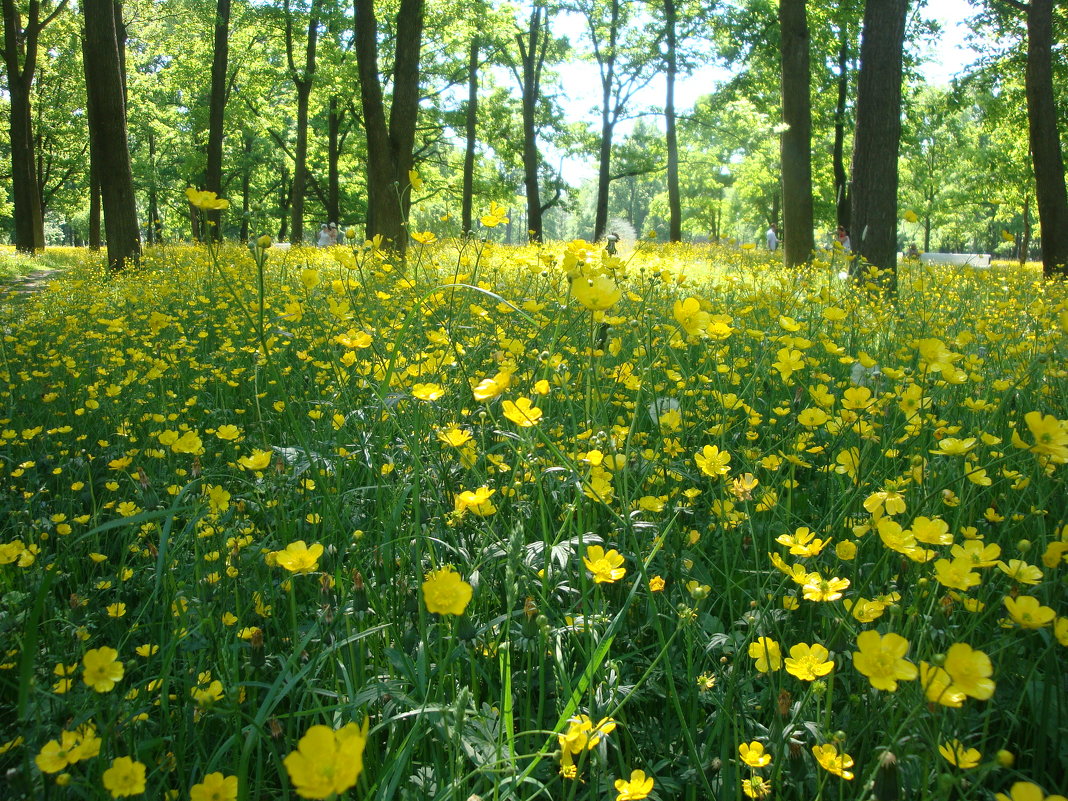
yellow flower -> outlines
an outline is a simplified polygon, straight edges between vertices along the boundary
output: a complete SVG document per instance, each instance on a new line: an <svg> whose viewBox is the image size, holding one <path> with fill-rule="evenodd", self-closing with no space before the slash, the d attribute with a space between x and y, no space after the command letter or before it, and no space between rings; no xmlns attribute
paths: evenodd
<svg viewBox="0 0 1068 801"><path fill-rule="evenodd" d="M651 578L648 583L649 589L652 592L658 592L663 591L666 583L664 579L658 575Z"/></svg>
<svg viewBox="0 0 1068 801"><path fill-rule="evenodd" d="M846 780L853 780L854 774L847 769L853 766L854 760L848 753L839 754L834 744L813 745L812 751L819 765L829 772Z"/></svg>
<svg viewBox="0 0 1068 801"><path fill-rule="evenodd" d="M898 634L892 633L881 635L872 629L861 633L857 638L857 645L860 650L853 653L853 667L867 677L874 688L879 690L896 691L898 681L915 679L918 673L916 665L904 658L909 646L908 640Z"/></svg>
<svg viewBox="0 0 1068 801"><path fill-rule="evenodd" d="M759 776L753 776L752 778L742 780L742 788L746 796L753 799L759 799L768 796L771 792L771 782Z"/></svg>
<svg viewBox="0 0 1068 801"><path fill-rule="evenodd" d="M1036 443L1028 449L1034 454L1049 456L1054 461L1060 463L1068 462L1068 422L1059 420L1051 415L1044 415L1038 411L1033 411L1025 414L1024 419Z"/></svg>
<svg viewBox="0 0 1068 801"><path fill-rule="evenodd" d="M643 770L633 770L629 780L617 779L613 784L618 793L616 801L638 801L647 797L654 784L653 778L647 777Z"/></svg>
<svg viewBox="0 0 1068 801"><path fill-rule="evenodd" d="M627 570L622 566L624 562L624 557L613 549L606 552L600 545L588 546L583 562L593 575L595 583L612 583L622 578Z"/></svg>
<svg viewBox="0 0 1068 801"><path fill-rule="evenodd" d="M441 398L444 394L444 390L440 385L433 383L417 383L412 388L412 395L417 399L425 401L433 401Z"/></svg>
<svg viewBox="0 0 1068 801"><path fill-rule="evenodd" d="M979 650L974 650L967 643L956 643L948 649L943 667L952 679L952 688L979 700L987 700L992 696L996 684L990 677L993 671L991 662L987 654Z"/></svg>
<svg viewBox="0 0 1068 801"><path fill-rule="evenodd" d="M488 213L480 217L480 221L482 225L488 228L495 227L502 223L507 223L509 220L506 209L495 202L491 201L490 205L490 209Z"/></svg>
<svg viewBox="0 0 1068 801"><path fill-rule="evenodd" d="M1056 615L1055 611L1050 607L1042 606L1037 598L1033 596L1022 595L1015 598L1004 596L1004 603L1011 617L1015 623L1026 629L1036 629L1044 627L1052 623Z"/></svg>
<svg viewBox="0 0 1068 801"><path fill-rule="evenodd" d="M587 277L579 276L571 283L571 291L573 295L583 306L592 311L604 311L616 304L622 296L622 292L611 277L603 274Z"/></svg>
<svg viewBox="0 0 1068 801"><path fill-rule="evenodd" d="M834 661L828 659L829 653L825 647L817 643L810 646L804 643L800 643L791 647L790 656L783 661L787 672L799 679L806 681L813 681L818 677L827 675L834 668Z"/></svg>
<svg viewBox="0 0 1068 801"><path fill-rule="evenodd" d="M711 321L710 315L701 309L700 301L695 298L690 297L680 301L676 301L673 307L673 316L688 336L697 336L703 333Z"/></svg>
<svg viewBox="0 0 1068 801"><path fill-rule="evenodd" d="M931 665L922 660L919 664L920 681L928 701L952 708L961 708L966 695L952 685L952 679L943 668Z"/></svg>
<svg viewBox="0 0 1068 801"><path fill-rule="evenodd" d="M584 714L580 714L568 720L568 730L558 735L558 742L561 753L561 773L568 778L576 778L577 770L574 764L574 757L586 750L592 750L601 740L615 729L616 723L612 718L603 718L595 727L590 717Z"/></svg>
<svg viewBox="0 0 1068 801"><path fill-rule="evenodd" d="M1007 562L1001 561L997 563L998 568L1004 573L1019 583L1023 584L1034 585L1038 584L1041 580L1043 575L1041 570L1037 567L1018 559L1012 559Z"/></svg>
<svg viewBox="0 0 1068 801"><path fill-rule="evenodd" d="M270 464L272 453L270 450L255 450L249 455L238 459L238 464L243 468L250 471L260 471L266 468Z"/></svg>
<svg viewBox="0 0 1068 801"><path fill-rule="evenodd" d="M275 563L292 573L308 573L318 569L318 561L325 549L321 544L315 543L309 547L303 540L299 540L286 546L284 550L273 552Z"/></svg>
<svg viewBox="0 0 1068 801"><path fill-rule="evenodd" d="M199 191L192 187L187 187L186 194L190 205L205 210L223 210L229 208L229 201L225 199L217 198L216 193L208 191Z"/></svg>
<svg viewBox="0 0 1068 801"><path fill-rule="evenodd" d="M104 787L111 793L112 798L116 798L141 794L145 792L145 775L146 765L126 757L118 757L112 761L111 765L103 774L102 778Z"/></svg>
<svg viewBox="0 0 1068 801"><path fill-rule="evenodd" d="M462 514L469 511L481 517L486 517L496 513L496 508L489 499L496 491L487 487L481 487L473 491L468 490L456 495L454 501L454 509L457 513Z"/></svg>
<svg viewBox="0 0 1068 801"><path fill-rule="evenodd" d="M731 460L731 454L726 451L721 451L718 446L707 445L693 457L701 472L710 477L715 478L726 475L729 471L729 464Z"/></svg>
<svg viewBox="0 0 1068 801"><path fill-rule="evenodd" d="M124 671L123 663L118 660L118 651L112 648L105 646L100 648L87 651L82 659L84 668L83 681L97 693L103 693L111 691L119 680L123 679Z"/></svg>
<svg viewBox="0 0 1068 801"><path fill-rule="evenodd" d="M428 611L433 613L461 616L473 596L473 587L463 580L451 566L445 566L428 574L422 585L423 597Z"/></svg>
<svg viewBox="0 0 1068 801"><path fill-rule="evenodd" d="M73 732L63 731L59 740L49 740L35 757L35 764L43 773L57 773L80 760L92 758L99 754L101 741L91 724L85 724Z"/></svg>
<svg viewBox="0 0 1068 801"><path fill-rule="evenodd" d="M299 741L297 750L290 753L283 761L290 779L300 797L312 799L325 799L334 794L341 794L355 785L363 767L363 753L367 741L368 721L365 717L362 728L351 722L338 730L322 725L312 726Z"/></svg>
<svg viewBox="0 0 1068 801"><path fill-rule="evenodd" d="M760 637L748 646L748 655L755 660L755 668L762 673L778 671L783 665L780 645L775 641L766 637Z"/></svg>
<svg viewBox="0 0 1068 801"><path fill-rule="evenodd" d="M421 177L418 171L414 169L409 169L408 174L409 182L413 190L417 191L421 191L424 185L424 181Z"/></svg>
<svg viewBox="0 0 1068 801"><path fill-rule="evenodd" d="M967 747L958 740L955 739L939 745L939 753L951 764L962 769L971 769L978 766L981 755L977 749Z"/></svg>
<svg viewBox="0 0 1068 801"><path fill-rule="evenodd" d="M471 434L466 431L453 426L453 427L437 433L437 437L440 442L451 447L461 447L472 439Z"/></svg>
<svg viewBox="0 0 1068 801"><path fill-rule="evenodd" d="M431 231L421 232L413 231L411 234L412 239L421 244L426 245L434 243L437 239L436 235Z"/></svg>
<svg viewBox="0 0 1068 801"><path fill-rule="evenodd" d="M749 743L743 743L739 745L739 755L742 761L748 766L752 768L761 768L770 764L772 760L771 755L766 752L762 743L758 741L753 741Z"/></svg>
<svg viewBox="0 0 1068 801"><path fill-rule="evenodd" d="M520 397L514 402L506 399L502 404L502 410L506 418L520 427L531 427L537 424L542 418L542 409L532 406L531 399L524 397Z"/></svg>
<svg viewBox="0 0 1068 801"><path fill-rule="evenodd" d="M817 572L812 572L808 577L803 586L803 597L807 600L821 602L835 601L842 597L842 591L850 587L850 580L836 577L824 578Z"/></svg>
<svg viewBox="0 0 1068 801"><path fill-rule="evenodd" d="M1012 786L1008 795L1001 793L996 793L995 796L996 801L1066 801L1065 797L1060 795L1054 795L1046 796L1043 791L1038 785L1031 782L1015 782Z"/></svg>

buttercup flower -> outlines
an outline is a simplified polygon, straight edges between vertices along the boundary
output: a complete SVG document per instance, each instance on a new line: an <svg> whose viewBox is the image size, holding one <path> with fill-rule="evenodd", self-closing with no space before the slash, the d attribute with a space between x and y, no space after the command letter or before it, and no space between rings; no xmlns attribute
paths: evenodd
<svg viewBox="0 0 1068 801"><path fill-rule="evenodd" d="M962 769L971 769L978 766L981 755L979 751L973 748L968 748L958 740L955 739L939 745L939 753L951 764Z"/></svg>
<svg viewBox="0 0 1068 801"><path fill-rule="evenodd" d="M617 779L613 785L618 793L616 801L638 801L647 797L654 784L652 777L646 777L643 770L633 770L629 780Z"/></svg>
<svg viewBox="0 0 1068 801"><path fill-rule="evenodd" d="M837 775L846 780L853 780L854 774L847 769L853 766L855 760L848 754L843 752L839 754L834 744L823 744L812 747L813 754L822 768L833 774Z"/></svg>
<svg viewBox="0 0 1068 801"><path fill-rule="evenodd" d="M829 652L825 647L817 643L810 646L802 642L791 647L789 657L784 660L786 670L792 675L804 681L813 681L818 677L824 676L831 672L834 666L833 660L828 660Z"/></svg>
<svg viewBox="0 0 1068 801"><path fill-rule="evenodd" d="M318 569L318 561L324 551L324 547L318 543L308 546L302 539L288 545L285 549L274 553L276 563L291 573L308 573Z"/></svg>
<svg viewBox="0 0 1068 801"><path fill-rule="evenodd" d="M772 760L771 755L766 752L763 744L758 741L754 741L749 743L743 743L739 745L739 755L742 761L748 766L752 768L761 768L770 764Z"/></svg>
<svg viewBox="0 0 1068 801"><path fill-rule="evenodd" d="M125 756L114 759L110 767L104 771L102 778L104 787L108 790L113 798L117 798L145 793L145 777L146 765Z"/></svg>
<svg viewBox="0 0 1068 801"><path fill-rule="evenodd" d="M588 546L583 562L593 575L595 583L612 583L622 578L627 570L622 566L624 562L624 557L613 549L606 552L600 545Z"/></svg>
<svg viewBox="0 0 1068 801"><path fill-rule="evenodd" d="M502 403L502 412L508 420L521 427L531 427L537 424L542 418L542 410L533 406L530 398L520 397L514 402L507 400Z"/></svg>
<svg viewBox="0 0 1068 801"><path fill-rule="evenodd" d="M190 801L235 801L238 793L238 776L224 776L220 771L205 776L202 782L194 785L190 790Z"/></svg>
<svg viewBox="0 0 1068 801"><path fill-rule="evenodd" d="M952 687L969 696L981 700L987 700L992 696L996 684L990 677L994 671L989 657L982 651L973 649L967 643L956 643L947 650L944 668L952 680Z"/></svg>
<svg viewBox="0 0 1068 801"><path fill-rule="evenodd" d="M444 566L428 574L422 585L423 598L428 611L433 613L461 616L473 595L473 587L463 580L451 566Z"/></svg>
<svg viewBox="0 0 1068 801"><path fill-rule="evenodd" d="M100 648L87 651L83 657L83 664L84 670L83 679L85 683L98 693L110 692L124 675L123 663L118 660L118 651L112 648L105 646Z"/></svg>
<svg viewBox="0 0 1068 801"><path fill-rule="evenodd" d="M760 637L748 646L748 655L755 660L755 668L762 673L773 672L779 670L783 664L780 645L775 641L766 637Z"/></svg>
<svg viewBox="0 0 1068 801"><path fill-rule="evenodd" d="M322 725L312 726L299 741L297 750L287 755L283 761L290 779L299 797L313 799L325 799L334 794L341 794L354 786L363 768L363 754L366 743L369 721L365 718L362 728L351 722L338 730Z"/></svg>
<svg viewBox="0 0 1068 801"><path fill-rule="evenodd" d="M880 635L874 629L860 633L856 640L859 651L853 653L853 666L861 673L867 677L874 688L879 690L896 691L898 681L916 679L918 672L916 665L904 658L909 646L907 639L895 633Z"/></svg>

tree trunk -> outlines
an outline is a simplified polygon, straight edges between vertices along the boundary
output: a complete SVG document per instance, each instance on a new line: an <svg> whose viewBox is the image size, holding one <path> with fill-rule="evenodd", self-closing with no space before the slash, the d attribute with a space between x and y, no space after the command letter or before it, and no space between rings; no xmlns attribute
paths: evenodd
<svg viewBox="0 0 1068 801"><path fill-rule="evenodd" d="M478 95L478 76L479 36L473 35L470 43L468 69L468 98L465 117L466 127L466 138L463 168L462 208L461 217L462 233L469 234L473 228L473 215L472 215L476 134Z"/></svg>
<svg viewBox="0 0 1068 801"><path fill-rule="evenodd" d="M136 265L140 262L141 244L127 138L124 89L116 14L119 9L109 0L83 0L85 27L83 58L85 66L87 93L87 108L92 160L99 179L106 237L109 269L118 272L128 265Z"/></svg>
<svg viewBox="0 0 1068 801"><path fill-rule="evenodd" d="M677 70L677 14L675 0L664 0L666 27L666 83L665 116L667 160L667 179L669 219L669 242L681 242L681 222L682 222L675 106L675 85Z"/></svg>
<svg viewBox="0 0 1068 801"><path fill-rule="evenodd" d="M150 245L160 244L162 240L162 225L160 217L157 180L156 157L155 136L150 127L147 138L148 143L149 165L150 170L148 195L149 201L148 215L149 217L147 229L148 241Z"/></svg>
<svg viewBox="0 0 1068 801"><path fill-rule="evenodd" d="M848 94L848 67L849 45L847 27L843 24L840 33L840 47L838 57L837 101L836 105L832 165L833 169L836 204L836 220L838 225L847 230L851 227L851 199L849 193L848 181L844 165L844 149L846 113L846 106Z"/></svg>
<svg viewBox="0 0 1068 801"><path fill-rule="evenodd" d="M41 193L36 169L30 96L35 72L39 34L63 9L68 0L63 0L41 21L40 0L30 0L25 26L14 0L2 0L4 46L2 56L8 81L9 125L14 226L14 243L19 251L32 253L45 247Z"/></svg>
<svg viewBox="0 0 1068 801"><path fill-rule="evenodd" d="M316 68L316 51L321 10L321 0L312 0L308 23L303 71L297 71L294 57L293 22L289 0L285 0L285 41L289 73L297 92L296 143L294 157L294 170L290 202L291 227L290 240L294 245L303 242L304 203L307 180L307 145L310 96L313 87Z"/></svg>
<svg viewBox="0 0 1068 801"><path fill-rule="evenodd" d="M860 271L862 262L890 271L889 290L896 291L898 159L901 125L901 110L904 32L909 0L868 0L865 7L856 113L856 126L852 170L852 221L851 244L858 257L852 269Z"/></svg>
<svg viewBox="0 0 1068 801"><path fill-rule="evenodd" d="M781 0L779 8L781 62L781 83L783 118L786 129L781 136L782 185L784 224L783 247L785 266L791 267L803 264L811 258L814 249L811 159L811 122L809 36L806 12L806 0Z"/></svg>
<svg viewBox="0 0 1068 801"><path fill-rule="evenodd" d="M283 160L280 166L280 174L279 197L280 219L278 237L278 241L286 241L288 229L289 217L289 212L292 194L292 184L286 162Z"/></svg>
<svg viewBox="0 0 1068 801"><path fill-rule="evenodd" d="M242 214L240 232L240 238L242 242L248 242L250 235L250 221L249 217L251 205L251 178L253 166L252 160L253 138L252 134L246 129L243 133L243 156L241 181Z"/></svg>
<svg viewBox="0 0 1068 801"><path fill-rule="evenodd" d="M548 10L543 6L536 4L531 13L527 30L515 36L520 54L521 72L516 72L521 84L521 104L523 128L523 152L524 183L527 211L527 228L530 240L540 242L543 237L543 228L539 178L539 155L537 144L536 110L540 92L540 79L550 36L548 28Z"/></svg>
<svg viewBox="0 0 1068 801"><path fill-rule="evenodd" d="M332 95L329 100L328 111L328 162L326 215L329 221L340 223L340 181L339 170L341 113L338 109L338 99L336 95Z"/></svg>
<svg viewBox="0 0 1068 801"><path fill-rule="evenodd" d="M87 243L90 251L100 251L102 244L102 238L101 227L102 217L100 183L97 174L97 170L93 163L92 155L90 155L89 184L90 191L88 221L88 236Z"/></svg>
<svg viewBox="0 0 1068 801"><path fill-rule="evenodd" d="M1057 127L1057 114L1053 91L1051 49L1053 0L1031 0L1027 10L1028 49L1027 54L1026 81L1030 144L1034 168L1044 276L1062 275L1068 277L1068 191L1066 187L1064 164Z"/></svg>
<svg viewBox="0 0 1068 801"><path fill-rule="evenodd" d="M615 120L614 108L612 109L612 94L615 77L616 49L618 33L619 0L610 0L611 19L609 27L609 40L601 65L601 83L602 93L601 116L601 136L598 161L598 179L595 212L594 240L599 240L605 235L607 226L610 182L610 167Z"/></svg>
<svg viewBox="0 0 1068 801"><path fill-rule="evenodd" d="M231 0L217 0L214 34L214 45L211 75L211 91L209 105L209 125L206 156L206 165L204 189L222 195L222 167L224 136L225 112L227 97L228 42ZM214 241L220 241L222 237L221 222L222 215L220 210L210 210L206 215L208 223L207 238Z"/></svg>
<svg viewBox="0 0 1068 801"><path fill-rule="evenodd" d="M368 238L380 235L392 249L403 255L407 246L407 220L411 202L409 173L413 166L413 155L419 98L419 57L422 39L424 0L401 0L396 20L396 51L394 60L393 95L388 124L378 70L377 27L373 0L355 0L355 45L359 74L364 127L367 141Z"/></svg>
<svg viewBox="0 0 1068 801"><path fill-rule="evenodd" d="M1030 215L1031 194L1027 193L1024 198L1024 202L1022 211L1023 223L1023 231L1019 246L1018 260L1021 267L1025 265L1029 254L1032 231L1032 225Z"/></svg>

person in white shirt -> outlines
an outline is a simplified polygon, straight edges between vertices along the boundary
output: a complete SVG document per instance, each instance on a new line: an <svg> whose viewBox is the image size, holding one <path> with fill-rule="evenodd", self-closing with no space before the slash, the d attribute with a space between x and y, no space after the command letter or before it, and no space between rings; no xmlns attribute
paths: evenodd
<svg viewBox="0 0 1068 801"><path fill-rule="evenodd" d="M779 242L778 238L776 225L772 224L767 231L766 234L767 247L769 251L776 251Z"/></svg>

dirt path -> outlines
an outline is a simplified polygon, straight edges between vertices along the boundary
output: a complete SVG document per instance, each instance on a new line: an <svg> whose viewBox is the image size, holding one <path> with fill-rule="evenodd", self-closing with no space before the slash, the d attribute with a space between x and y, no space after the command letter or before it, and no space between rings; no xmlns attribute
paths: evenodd
<svg viewBox="0 0 1068 801"><path fill-rule="evenodd" d="M0 283L0 297L24 297L32 294L44 288L61 270L57 268L42 268Z"/></svg>

